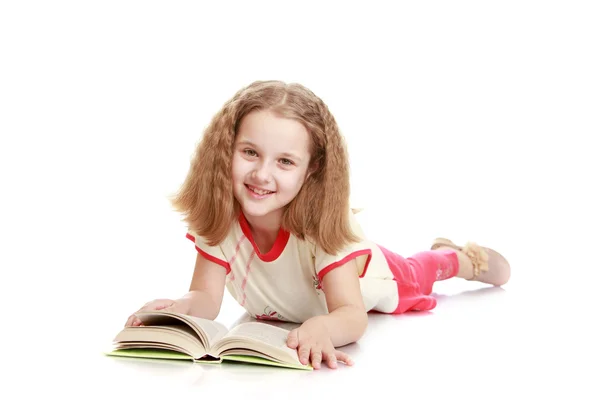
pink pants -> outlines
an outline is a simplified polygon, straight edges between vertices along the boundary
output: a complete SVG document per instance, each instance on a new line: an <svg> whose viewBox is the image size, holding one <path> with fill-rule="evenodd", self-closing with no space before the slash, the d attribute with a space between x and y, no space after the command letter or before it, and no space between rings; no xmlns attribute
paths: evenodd
<svg viewBox="0 0 600 400"><path fill-rule="evenodd" d="M409 311L423 311L433 309L437 303L436 299L430 296L434 282L447 279L456 276L458 272L458 256L451 250L422 251L409 258L405 258L384 248L379 246L383 253L398 285L399 299L398 308L391 314L399 314Z"/></svg>

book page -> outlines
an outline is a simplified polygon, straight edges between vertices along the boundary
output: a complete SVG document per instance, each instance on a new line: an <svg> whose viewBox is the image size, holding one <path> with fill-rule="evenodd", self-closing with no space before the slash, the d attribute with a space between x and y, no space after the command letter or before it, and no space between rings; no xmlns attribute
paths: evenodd
<svg viewBox="0 0 600 400"><path fill-rule="evenodd" d="M228 331L225 326L218 322L182 314L159 310L153 311L135 313L142 322L144 326L160 326L180 324L187 324L195 333L207 349L224 336Z"/></svg>
<svg viewBox="0 0 600 400"><path fill-rule="evenodd" d="M195 358L199 358L205 355L207 350L197 338L197 336L191 328L184 325L175 325L173 326L164 325L160 326L125 327L115 338L114 343L117 349L140 348L138 347L161 349L167 349L177 351Z"/></svg>
<svg viewBox="0 0 600 400"><path fill-rule="evenodd" d="M235 327L226 335L228 338L234 336L244 338L251 338L268 344L275 347L289 349L286 344L289 331L279 327L258 322L248 322Z"/></svg>
<svg viewBox="0 0 600 400"><path fill-rule="evenodd" d="M215 321L200 318L187 315L185 315L185 319L193 321L193 323L197 325L206 333L208 341L208 348L212 347L216 342L226 335L228 331L226 327L220 323Z"/></svg>
<svg viewBox="0 0 600 400"><path fill-rule="evenodd" d="M259 357L266 356L280 362L291 364L300 364L296 350L290 349L286 344L289 331L279 327L259 322L248 322L234 327L219 343L218 347L212 351L223 354L232 355L254 355ZM219 354L212 354L216 356Z"/></svg>

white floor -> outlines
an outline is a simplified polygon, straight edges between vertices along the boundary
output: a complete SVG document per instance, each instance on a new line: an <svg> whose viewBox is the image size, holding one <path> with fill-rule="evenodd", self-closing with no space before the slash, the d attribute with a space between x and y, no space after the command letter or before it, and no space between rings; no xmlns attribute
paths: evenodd
<svg viewBox="0 0 600 400"><path fill-rule="evenodd" d="M9 365L20 366L15 377L13 368L7 385L15 384L22 393L67 396L78 395L95 398L162 398L175 395L195 397L219 396L253 398L295 398L384 395L396 398L511 398L515 396L540 397L555 394L562 398L597 399L600 394L598 387L597 301L591 305L592 296L569 287L571 283L557 279L547 280L533 291L530 282L520 280L528 264L519 262L512 282L504 288L493 288L482 284L457 280L442 281L437 287L438 307L431 313L414 313L397 316L371 314L367 333L359 342L343 348L356 359L353 367L340 366L337 370L301 371L242 364L200 365L184 362L141 360L106 357L100 353L123 322L122 315L94 315L86 312L84 304L79 304L72 315L73 323L64 330L58 325L42 324L33 335L38 344L30 343L29 351L19 350L23 358L14 358ZM227 295L220 321L230 325L246 317ZM71 337L73 344L69 346L67 337L72 329L78 336ZM66 314L68 308L56 312Z"/></svg>
<svg viewBox="0 0 600 400"><path fill-rule="evenodd" d="M58 1L0 2L0 278L1 398L49 397L74 398L198 399L207 397L333 399L359 394L362 398L511 399L518 395L528 398L600 399L599 328L600 228L599 83L600 13L596 2L501 1L377 2L198 2L105 1L101 2ZM344 348L356 359L355 367L310 372L231 364L215 366L109 358L102 354L129 315L150 299L181 296L188 288L195 252L166 199L184 179L194 146L215 111L242 86L259 79L278 79L305 84L328 104L348 141L354 206L366 208L362 227L373 240L405 256L427 248L433 238L444 235L460 243L471 239L505 253L513 268L512 280L500 290L461 280L441 282L434 288L440 302L434 312L397 316L371 315L368 333L357 343ZM244 313L227 294L219 321L232 326Z"/></svg>

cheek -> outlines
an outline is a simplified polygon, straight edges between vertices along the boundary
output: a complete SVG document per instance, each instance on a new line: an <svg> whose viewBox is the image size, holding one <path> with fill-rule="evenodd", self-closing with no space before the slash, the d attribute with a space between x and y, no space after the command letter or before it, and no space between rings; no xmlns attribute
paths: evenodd
<svg viewBox="0 0 600 400"><path fill-rule="evenodd" d="M244 167L244 163L239 160L239 158L234 157L232 161L232 176L234 183L238 183L241 179L242 180L245 174Z"/></svg>
<svg viewBox="0 0 600 400"><path fill-rule="evenodd" d="M303 175L300 173L296 174L291 174L280 181L280 187L286 190L286 192L296 194L299 192L304 182Z"/></svg>

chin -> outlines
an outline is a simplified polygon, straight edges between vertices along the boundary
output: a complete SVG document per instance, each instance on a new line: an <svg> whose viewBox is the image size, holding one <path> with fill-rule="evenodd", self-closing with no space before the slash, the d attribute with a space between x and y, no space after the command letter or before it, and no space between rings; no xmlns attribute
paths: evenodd
<svg viewBox="0 0 600 400"><path fill-rule="evenodd" d="M245 216L250 217L258 218L273 217L279 212L277 211L284 211L280 208L264 207L254 207L252 206L248 207L242 204L241 209Z"/></svg>
<svg viewBox="0 0 600 400"><path fill-rule="evenodd" d="M248 210L249 209L242 208L242 210L245 216L258 217L263 217L265 216L270 212L253 210L252 209Z"/></svg>
<svg viewBox="0 0 600 400"><path fill-rule="evenodd" d="M260 207L248 207L242 203L240 208L245 215L249 216L258 217L262 217L267 215L273 211L273 210Z"/></svg>

